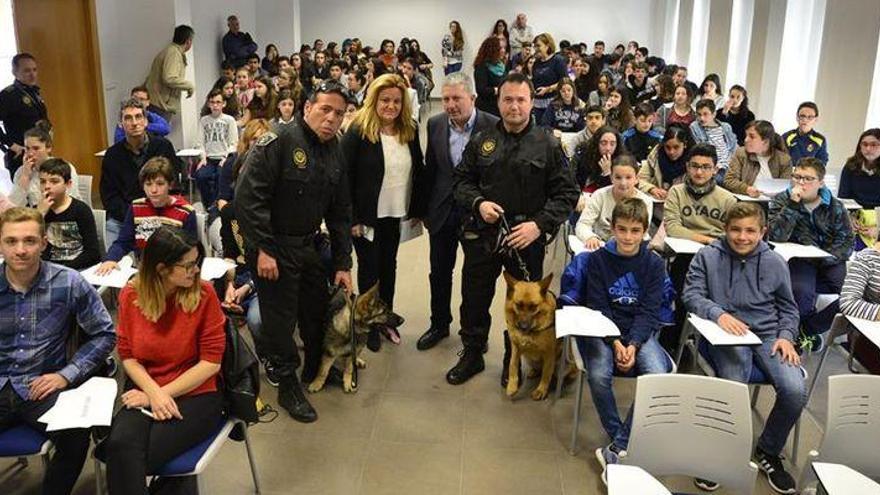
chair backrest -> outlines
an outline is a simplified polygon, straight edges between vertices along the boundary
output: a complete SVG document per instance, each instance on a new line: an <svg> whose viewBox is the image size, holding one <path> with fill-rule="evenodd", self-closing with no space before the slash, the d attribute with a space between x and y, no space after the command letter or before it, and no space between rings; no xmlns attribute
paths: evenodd
<svg viewBox="0 0 880 495"><path fill-rule="evenodd" d="M77 178L77 182L76 186L81 200L85 202L88 206L93 207L92 198L92 189L93 177L90 175L85 175L79 174Z"/></svg>
<svg viewBox="0 0 880 495"><path fill-rule="evenodd" d="M837 196L839 186L837 176L833 174L826 174L823 180L827 188L831 191L834 196Z"/></svg>
<svg viewBox="0 0 880 495"><path fill-rule="evenodd" d="M745 495L752 494L758 468L750 460L752 449L752 426L748 387L741 383L704 376L664 374L638 377L631 434L626 454L622 459L623 464L639 466L655 476L682 475L714 480L734 493Z"/></svg>
<svg viewBox="0 0 880 495"><path fill-rule="evenodd" d="M199 240L202 244L205 250L206 256L213 256L213 254L207 236L207 214L200 212L195 212L196 216L198 236Z"/></svg>
<svg viewBox="0 0 880 495"><path fill-rule="evenodd" d="M93 209L92 211L95 222L99 244L99 248L102 256L106 253L108 247L106 241L107 237L106 220L106 211L101 209Z"/></svg>
<svg viewBox="0 0 880 495"><path fill-rule="evenodd" d="M880 376L872 375L837 375L828 377L828 386L827 424L819 452L819 458L824 462L844 464L869 477L880 477L880 458L877 454L877 447L880 443Z"/></svg>

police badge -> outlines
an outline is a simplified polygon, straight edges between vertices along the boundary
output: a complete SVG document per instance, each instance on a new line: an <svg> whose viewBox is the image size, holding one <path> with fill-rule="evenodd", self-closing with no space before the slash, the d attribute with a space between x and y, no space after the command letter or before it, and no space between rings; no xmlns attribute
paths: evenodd
<svg viewBox="0 0 880 495"><path fill-rule="evenodd" d="M482 156L486 157L492 154L496 148L496 141L493 139L488 139L482 143L480 152Z"/></svg>
<svg viewBox="0 0 880 495"><path fill-rule="evenodd" d="M305 151L301 148L296 148L293 153L293 161L295 166L300 169L305 169L307 162L307 156Z"/></svg>

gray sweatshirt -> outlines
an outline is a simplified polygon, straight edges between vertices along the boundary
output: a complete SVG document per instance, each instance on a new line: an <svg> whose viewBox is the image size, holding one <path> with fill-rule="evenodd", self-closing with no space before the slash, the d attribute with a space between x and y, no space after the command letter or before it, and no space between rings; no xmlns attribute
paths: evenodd
<svg viewBox="0 0 880 495"><path fill-rule="evenodd" d="M727 243L726 238L722 237L702 249L695 255L687 274L682 299L687 309L702 318L717 322L720 316L726 312L747 324L753 332L763 340L782 338L793 341L798 333L799 313L792 292L788 265L780 255L772 251L767 243L762 240L753 252L743 257L735 253Z"/></svg>

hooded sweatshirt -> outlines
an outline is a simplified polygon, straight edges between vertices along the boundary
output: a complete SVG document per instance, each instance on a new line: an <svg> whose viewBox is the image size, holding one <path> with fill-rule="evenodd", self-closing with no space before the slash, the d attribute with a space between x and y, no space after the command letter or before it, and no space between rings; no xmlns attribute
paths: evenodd
<svg viewBox="0 0 880 495"><path fill-rule="evenodd" d="M767 243L760 241L757 247L745 257L733 252L724 237L703 248L695 255L688 271L682 296L682 300L688 310L702 318L717 322L720 316L726 312L747 324L752 332L764 340L782 338L793 341L798 331L799 320L798 309L793 297L788 265L780 255L772 251Z"/></svg>
<svg viewBox="0 0 880 495"><path fill-rule="evenodd" d="M635 256L626 257L618 254L616 241L612 239L605 247L591 254L588 259L586 270L586 306L601 313L613 321L620 330L622 342L626 345L633 344L639 346L649 339L653 333L660 329L660 315L664 292L665 268L663 260L649 249L647 242L643 243Z"/></svg>

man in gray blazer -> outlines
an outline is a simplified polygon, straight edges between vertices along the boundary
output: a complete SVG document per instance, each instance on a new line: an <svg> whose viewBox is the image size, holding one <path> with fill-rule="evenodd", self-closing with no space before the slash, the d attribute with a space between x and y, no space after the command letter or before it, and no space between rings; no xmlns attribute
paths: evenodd
<svg viewBox="0 0 880 495"><path fill-rule="evenodd" d="M431 326L418 340L416 349L425 350L432 348L442 339L449 336L449 328L452 321L451 306L452 275L456 260L460 227L464 213L453 202L453 171L460 163L465 146L473 136L497 123L498 119L493 115L477 110L474 105L475 98L474 85L470 76L462 72L456 72L446 77L441 87L444 112L429 119L427 131L428 143L425 158L426 163L427 187L430 194L427 213L424 222L429 232L430 254Z"/></svg>

